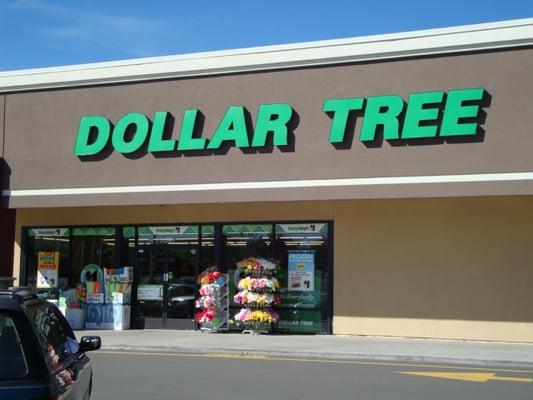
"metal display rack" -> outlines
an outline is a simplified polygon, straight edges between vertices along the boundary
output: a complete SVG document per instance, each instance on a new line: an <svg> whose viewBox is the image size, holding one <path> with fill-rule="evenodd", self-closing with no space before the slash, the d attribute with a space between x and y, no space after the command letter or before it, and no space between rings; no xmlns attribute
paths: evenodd
<svg viewBox="0 0 533 400"><path fill-rule="evenodd" d="M215 333L228 331L229 327L229 310L228 287L228 274L221 274L215 282L203 286L209 286L212 292L209 296L213 297L214 305L208 309L213 310L216 315L212 321L200 322L200 329L202 332ZM200 306L204 310L208 310L205 308Z"/></svg>
<svg viewBox="0 0 533 400"><path fill-rule="evenodd" d="M234 298L234 302L242 307L241 312L249 312L253 314L258 311L262 311L276 316L276 321L270 323L255 321L241 321L241 326L243 327L242 334L249 334L253 335L266 334L271 333L279 317L274 310L276 303L276 298L278 299L277 304L279 304L279 299L278 288L273 286L276 281L276 271L275 264L264 259L252 257L239 262L237 266L245 278L242 280L251 279L254 281L267 280L272 287L259 287L239 288L239 292ZM266 302L258 303L257 297L262 297L265 302L264 296L270 297ZM264 264L269 264L271 268L264 268ZM239 301L235 300L240 296L243 296ZM246 298L244 302L242 298Z"/></svg>

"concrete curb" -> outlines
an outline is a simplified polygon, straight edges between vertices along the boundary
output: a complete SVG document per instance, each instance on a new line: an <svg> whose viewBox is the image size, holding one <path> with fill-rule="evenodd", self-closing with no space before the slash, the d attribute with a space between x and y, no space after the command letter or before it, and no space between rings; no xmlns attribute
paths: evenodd
<svg viewBox="0 0 533 400"><path fill-rule="evenodd" d="M294 358L319 359L330 360L372 362L413 362L467 366L515 368L533 369L533 362L526 361L487 359L460 357L448 357L428 355L413 355L358 353L336 353L305 351L284 351L264 350L244 351L240 349L224 348L204 348L149 346L133 346L120 345L102 346L102 350L115 351L138 351L151 352L178 353L185 353L203 355L218 355L239 356L246 357L261 356L283 358L289 359Z"/></svg>

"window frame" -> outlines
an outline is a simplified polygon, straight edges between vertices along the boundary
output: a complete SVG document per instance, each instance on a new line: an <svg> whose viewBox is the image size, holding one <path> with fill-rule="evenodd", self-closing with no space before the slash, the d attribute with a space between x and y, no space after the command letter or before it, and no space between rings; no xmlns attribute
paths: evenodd
<svg viewBox="0 0 533 400"><path fill-rule="evenodd" d="M133 227L135 231L134 243L135 249L135 256L130 264L134 266L134 286L138 284L137 258L138 244L138 228L148 226L169 226L196 225L199 229L198 241L199 255L202 251L202 227L213 226L214 230L213 235L214 244L213 255L213 264L221 266L224 258L223 254L224 240L223 225L253 224L258 225L271 225L273 238L275 234L275 224L298 224L302 223L311 224L327 224L328 228L327 239L328 243L326 271L328 275L327 292L327 302L325 306L328 321L327 328L324 333L331 334L333 330L334 304L334 260L333 256L334 240L334 220L316 219L310 219L286 220L236 220L205 222L154 222L111 224L72 224L24 226L22 228L22 240L20 266L22 284L27 285L26 264L27 241L29 229L50 228L62 227L70 229L69 243L70 259L73 260L72 249L72 233L75 228L102 227L115 227L115 258L114 263L118 265L122 261L121 250L117 245L123 239L123 227ZM132 294L132 309L131 318L133 323L136 313L136 290ZM202 268L198 264L196 268Z"/></svg>
<svg viewBox="0 0 533 400"><path fill-rule="evenodd" d="M48 379L49 374L43 357L42 357L37 340L38 340L31 323L28 319L24 311L17 311L1 309L0 313L8 314L12 319L17 329L17 332L22 345L28 371L25 377L19 379L0 381L0 386L3 386L15 383L34 383L41 382Z"/></svg>
<svg viewBox="0 0 533 400"><path fill-rule="evenodd" d="M42 333L39 332L39 328L35 322L31 313L41 311L47 314L52 313L58 320L66 337L75 340L77 344L77 340L69 324L56 306L50 303L42 302L36 303L24 306L24 310L25 312L32 331L34 335L34 343L36 344L37 350L40 355L48 374L52 375L57 371L63 369L72 363L73 359L79 354L79 350L75 353L71 353L59 361L57 365L52 368L46 360L47 355L47 351L42 344Z"/></svg>

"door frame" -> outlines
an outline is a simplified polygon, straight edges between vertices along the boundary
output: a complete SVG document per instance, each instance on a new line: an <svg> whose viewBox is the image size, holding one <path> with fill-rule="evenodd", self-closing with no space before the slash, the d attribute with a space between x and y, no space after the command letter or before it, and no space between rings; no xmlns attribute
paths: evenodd
<svg viewBox="0 0 533 400"><path fill-rule="evenodd" d="M136 310L137 315L134 319L138 319L142 318L144 321L144 326L149 321L149 326L145 327L151 329L165 329L167 320L167 309L166 300L168 296L168 278L165 282L165 277L168 277L168 262L169 252L168 245L161 243L150 243L143 246L148 252L149 259L151 258L153 253L157 253L162 252L163 258L162 285L161 313L161 317L149 316L140 316L141 311L139 306ZM140 246L137 246L137 254L135 270L139 272L139 261L138 250ZM136 293L141 283L137 280L134 288L132 288ZM135 297L137 302L137 293ZM139 275L138 279L140 279Z"/></svg>
<svg viewBox="0 0 533 400"><path fill-rule="evenodd" d="M149 320L149 329L194 329L194 324L191 319L181 318L168 318L169 304L170 281L169 277L170 271L170 245L166 243L152 243L145 245L151 253L153 251L163 255L163 259L162 284L163 288L161 310L161 317L143 317L145 321ZM138 258L136 269L138 270ZM134 290L137 291L137 285ZM138 314L141 310L137 310Z"/></svg>

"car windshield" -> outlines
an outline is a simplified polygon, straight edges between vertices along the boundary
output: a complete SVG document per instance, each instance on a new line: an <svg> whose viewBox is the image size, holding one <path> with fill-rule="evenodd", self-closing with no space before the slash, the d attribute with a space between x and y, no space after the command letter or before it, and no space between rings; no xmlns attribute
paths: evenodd
<svg viewBox="0 0 533 400"><path fill-rule="evenodd" d="M196 290L194 286L188 285L177 285L170 287L169 291L172 296L195 296Z"/></svg>
<svg viewBox="0 0 533 400"><path fill-rule="evenodd" d="M9 314L0 312L0 381L14 380L24 378L28 373L28 369L24 353L19 334L13 320Z"/></svg>

